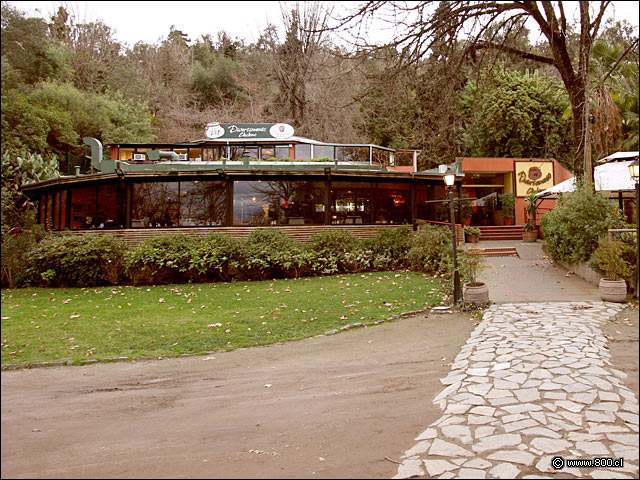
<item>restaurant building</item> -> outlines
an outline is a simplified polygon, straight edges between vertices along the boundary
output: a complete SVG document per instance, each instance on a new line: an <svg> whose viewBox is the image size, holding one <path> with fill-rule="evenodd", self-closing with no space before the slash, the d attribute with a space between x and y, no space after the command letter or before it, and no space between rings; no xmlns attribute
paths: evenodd
<svg viewBox="0 0 640 480"><path fill-rule="evenodd" d="M420 219L437 219L436 201L447 198L441 174L438 169L417 172L419 150L400 151L371 144L330 144L292 135L294 129L285 124L211 124L206 127L206 138L190 142L171 144L110 143L104 151L100 142L92 138L83 139L91 148L91 171L23 186L24 192L37 201L39 222L51 229L88 233L110 232L134 242L165 232L199 234L217 231L243 237L253 228L278 227L303 239L319 228L348 227L359 237L374 236L381 229L409 224L415 226Z"/></svg>

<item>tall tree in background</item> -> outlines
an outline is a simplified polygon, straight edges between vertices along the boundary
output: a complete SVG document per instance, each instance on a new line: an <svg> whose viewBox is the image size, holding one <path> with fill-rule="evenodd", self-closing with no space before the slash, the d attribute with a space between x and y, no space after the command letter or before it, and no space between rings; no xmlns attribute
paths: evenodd
<svg viewBox="0 0 640 480"><path fill-rule="evenodd" d="M389 18L380 15L385 7L390 7L392 11L391 21L395 25L397 32L391 44L401 52L401 61L414 62L429 56L433 45L441 42L444 35L453 44L458 38L466 38L468 51L472 53L480 51L493 50L554 67L560 76L568 95L571 108L573 128L573 170L578 175L583 175L585 162L587 169L591 169L590 158L586 159L584 154L587 123L588 74L592 45L600 29L605 12L611 1L591 2L579 1L579 19L575 28L567 18L563 2L544 1L480 2L459 1L441 2L424 1L410 4L390 1L371 1L363 4L354 12L341 20L340 26L362 28L361 22L370 20L376 15L380 18ZM543 44L539 48L513 46L509 41L512 35L518 34L529 19L536 23L542 35ZM500 39L486 35L492 27L506 34ZM575 52L572 46L575 38Z"/></svg>
<svg viewBox="0 0 640 480"><path fill-rule="evenodd" d="M277 76L280 94L280 100L285 109L287 120L295 127L302 130L308 130L305 121L308 101L307 96L307 84L315 71L315 63L325 35L324 31L329 13L323 11L319 3L315 2L303 2L301 7L299 2L289 11L282 11L286 32L286 39L277 51Z"/></svg>

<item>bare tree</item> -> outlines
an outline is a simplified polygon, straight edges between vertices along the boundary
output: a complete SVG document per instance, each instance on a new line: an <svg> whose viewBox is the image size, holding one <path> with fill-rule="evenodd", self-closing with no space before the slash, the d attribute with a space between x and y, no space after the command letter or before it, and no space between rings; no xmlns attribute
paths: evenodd
<svg viewBox="0 0 640 480"><path fill-rule="evenodd" d="M573 126L573 170L578 176L585 172L589 181L592 168L590 154L585 152L588 122L588 71L592 45L600 29L605 11L612 2L608 1L593 2L579 1L579 18L575 26L569 21L565 12L565 2L536 1L514 1L508 2L480 1L418 2L370 1L364 3L355 11L341 18L335 29L348 29L356 32L354 36L357 45L376 48L371 42L364 42L362 33L374 20L392 22L396 30L393 40L387 43L398 49L398 63L416 62L434 54L435 45L441 53L443 44L458 45L463 38L466 45L466 51L472 56L482 50L493 50L554 67L562 79L570 100ZM534 21L541 33L542 43L537 47L512 44L509 40L520 33L527 21ZM501 39L491 35L490 31L503 33Z"/></svg>
<svg viewBox="0 0 640 480"><path fill-rule="evenodd" d="M303 2L302 6L297 1L295 5L290 11L283 5L282 12L286 33L285 41L277 50L277 64L276 71L280 93L280 101L286 109L286 113L294 127L303 128L305 124L305 116L307 108L307 83L314 72L318 54L322 46L325 28L330 13L323 10L320 4L316 2Z"/></svg>

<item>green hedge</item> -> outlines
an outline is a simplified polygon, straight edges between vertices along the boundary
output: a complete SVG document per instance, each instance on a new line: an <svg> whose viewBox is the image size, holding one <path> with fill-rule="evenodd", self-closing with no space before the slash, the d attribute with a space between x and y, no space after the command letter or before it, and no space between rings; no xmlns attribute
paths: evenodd
<svg viewBox="0 0 640 480"><path fill-rule="evenodd" d="M444 274L451 268L451 245L448 228L425 225L420 232L413 232L410 226L385 230L373 239L361 240L353 236L347 229L325 230L313 235L307 244L297 242L278 230L254 230L245 240L214 233L201 238L180 234L170 234L152 238L135 248L127 248L122 241L112 235L88 236L49 234L38 243L32 242L19 255L24 258L25 275L13 283L19 286L30 285L73 286L78 287L130 283L138 285L241 280L257 280L400 269L412 269L435 275Z"/></svg>

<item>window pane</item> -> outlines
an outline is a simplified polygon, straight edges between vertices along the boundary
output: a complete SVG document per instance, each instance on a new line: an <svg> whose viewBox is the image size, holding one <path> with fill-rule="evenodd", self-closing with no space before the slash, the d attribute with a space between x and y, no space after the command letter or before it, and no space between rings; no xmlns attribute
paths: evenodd
<svg viewBox="0 0 640 480"><path fill-rule="evenodd" d="M290 158L290 150L288 146L276 146L275 149L275 157L279 159L285 159Z"/></svg>
<svg viewBox="0 0 640 480"><path fill-rule="evenodd" d="M221 156L221 147L215 146L213 147L207 147L202 149L202 156L203 154L202 160L205 161L216 161L220 160Z"/></svg>
<svg viewBox="0 0 640 480"><path fill-rule="evenodd" d="M240 160L243 158L258 158L258 146L231 146L231 160Z"/></svg>
<svg viewBox="0 0 640 480"><path fill-rule="evenodd" d="M313 152L313 158L316 159L328 158L334 160L334 146L314 145Z"/></svg>
<svg viewBox="0 0 640 480"><path fill-rule="evenodd" d="M276 217L275 213L272 209L272 203L266 182L256 181L235 181L234 186L233 211L233 225L269 225Z"/></svg>
<svg viewBox="0 0 640 480"><path fill-rule="evenodd" d="M72 189L71 194L71 229L85 229L94 228L97 226L95 217L96 213L96 201L97 187L94 186L90 187L77 187Z"/></svg>
<svg viewBox="0 0 640 480"><path fill-rule="evenodd" d="M339 161L350 162L369 163L369 147L336 147L336 156Z"/></svg>
<svg viewBox="0 0 640 480"><path fill-rule="evenodd" d="M331 187L331 220L333 224L368 224L373 223L372 218L372 200L374 193L371 182L332 182Z"/></svg>
<svg viewBox="0 0 640 480"><path fill-rule="evenodd" d="M142 183L133 185L132 204L132 227L164 227L177 225L178 217L178 196L179 182L158 182L156 183Z"/></svg>
<svg viewBox="0 0 640 480"><path fill-rule="evenodd" d="M413 166L413 152L395 152L394 156L394 160L395 166Z"/></svg>
<svg viewBox="0 0 640 480"><path fill-rule="evenodd" d="M223 225L225 218L226 186L226 182L222 181L200 181L196 180L192 182L180 182L180 226L206 226Z"/></svg>
<svg viewBox="0 0 640 480"><path fill-rule="evenodd" d="M202 149L200 148L190 148L189 151L189 160L192 161L201 161L202 159Z"/></svg>
<svg viewBox="0 0 640 480"><path fill-rule="evenodd" d="M295 159L298 160L310 160L311 158L311 145L307 144L296 144L295 147Z"/></svg>
<svg viewBox="0 0 640 480"><path fill-rule="evenodd" d="M275 147L271 146L262 146L260 150L260 158L264 160L275 158Z"/></svg>
<svg viewBox="0 0 640 480"><path fill-rule="evenodd" d="M373 148L373 163L379 166L385 166L389 165L390 161L390 154L391 152L377 148Z"/></svg>
<svg viewBox="0 0 640 480"><path fill-rule="evenodd" d="M323 224L325 207L324 202L324 182L298 181L235 181L234 186L234 225L290 225Z"/></svg>
<svg viewBox="0 0 640 480"><path fill-rule="evenodd" d="M375 223L394 224L402 224L411 222L410 196L410 185L399 183L379 183L376 187L376 192L374 196L374 207Z"/></svg>
<svg viewBox="0 0 640 480"><path fill-rule="evenodd" d="M105 228L109 229L118 228L124 228L126 215L126 207L125 186L122 184L112 184L110 185L102 185L98 187L98 207L96 213L95 221L96 228Z"/></svg>

